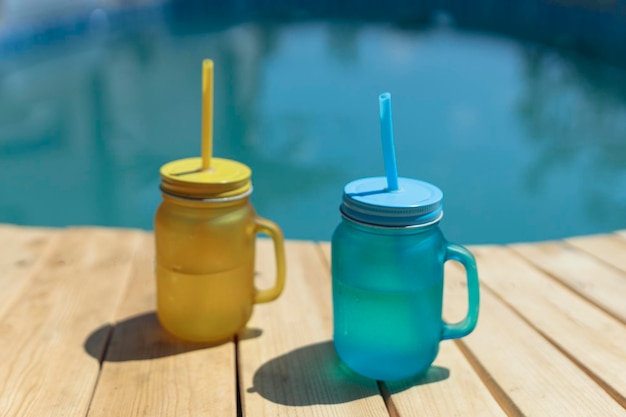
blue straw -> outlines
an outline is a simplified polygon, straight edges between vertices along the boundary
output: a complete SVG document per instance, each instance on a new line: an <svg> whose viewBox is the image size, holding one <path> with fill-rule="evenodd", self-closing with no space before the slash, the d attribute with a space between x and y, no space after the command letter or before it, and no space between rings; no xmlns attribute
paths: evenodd
<svg viewBox="0 0 626 417"><path fill-rule="evenodd" d="M394 144L391 102L391 96L389 92L381 94L379 97L380 113L380 125L383 150L384 164L387 181L387 191L396 191L399 189L398 184L398 178Z"/></svg>

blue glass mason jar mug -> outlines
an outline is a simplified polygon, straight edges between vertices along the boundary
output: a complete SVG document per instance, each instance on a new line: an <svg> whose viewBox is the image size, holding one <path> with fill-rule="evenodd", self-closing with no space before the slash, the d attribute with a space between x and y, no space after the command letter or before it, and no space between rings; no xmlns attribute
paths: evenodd
<svg viewBox="0 0 626 417"><path fill-rule="evenodd" d="M332 276L334 327L334 346L341 360L357 373L377 380L398 380L422 373L431 365L437 355L440 340L460 338L470 333L476 325L479 306L479 286L475 260L469 251L463 247L446 241L438 225L443 215L441 200L443 195L439 188L426 182L399 177L399 191L388 191L386 177L356 179L345 186L341 212L343 219L335 231L332 240ZM442 320L444 262L455 259L466 268L469 307L467 315L460 323L448 324Z"/></svg>

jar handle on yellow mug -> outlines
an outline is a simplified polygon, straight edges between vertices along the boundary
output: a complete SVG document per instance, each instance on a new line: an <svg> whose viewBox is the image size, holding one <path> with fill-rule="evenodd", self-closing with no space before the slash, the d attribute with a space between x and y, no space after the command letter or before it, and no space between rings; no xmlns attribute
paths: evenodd
<svg viewBox="0 0 626 417"><path fill-rule="evenodd" d="M274 243L274 248L276 264L276 279L275 284L272 288L255 292L254 303L265 303L275 300L282 292L284 288L286 272L285 257L283 233L277 224L267 219L260 217L256 217L255 222L256 226L255 233L264 233L271 237Z"/></svg>

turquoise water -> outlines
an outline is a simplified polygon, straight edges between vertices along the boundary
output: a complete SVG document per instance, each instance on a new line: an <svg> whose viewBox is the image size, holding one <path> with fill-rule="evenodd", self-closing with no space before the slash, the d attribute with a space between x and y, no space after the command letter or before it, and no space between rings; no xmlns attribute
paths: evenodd
<svg viewBox="0 0 626 417"><path fill-rule="evenodd" d="M535 44L498 36L458 30L444 22L423 27L399 27L383 23L281 22L277 21L181 32L160 21L129 32L95 35L81 40L38 47L0 60L0 222L34 225L94 225L151 228L153 216L160 199L158 169L164 162L199 154L201 59L211 57L216 63L215 155L243 161L253 169L254 203L259 214L279 222L289 238L328 240L340 219L338 210L343 185L354 178L384 174L378 127L378 93L392 92L399 175L430 181L443 189L445 216L441 227L448 239L464 243L493 243L549 239L626 228L626 73L619 68Z"/></svg>

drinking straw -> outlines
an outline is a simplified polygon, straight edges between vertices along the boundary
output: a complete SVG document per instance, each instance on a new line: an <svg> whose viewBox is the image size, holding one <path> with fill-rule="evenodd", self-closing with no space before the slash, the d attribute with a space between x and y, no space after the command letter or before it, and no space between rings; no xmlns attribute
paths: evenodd
<svg viewBox="0 0 626 417"><path fill-rule="evenodd" d="M213 61L209 59L203 60L203 73L202 96L202 148L201 152L202 158L202 170L208 170L210 166L212 154L213 126Z"/></svg>
<svg viewBox="0 0 626 417"><path fill-rule="evenodd" d="M381 136L382 140L384 163L387 181L387 191L396 191L399 189L398 184L398 178L394 144L391 102L391 94L387 92L379 95L380 120Z"/></svg>

